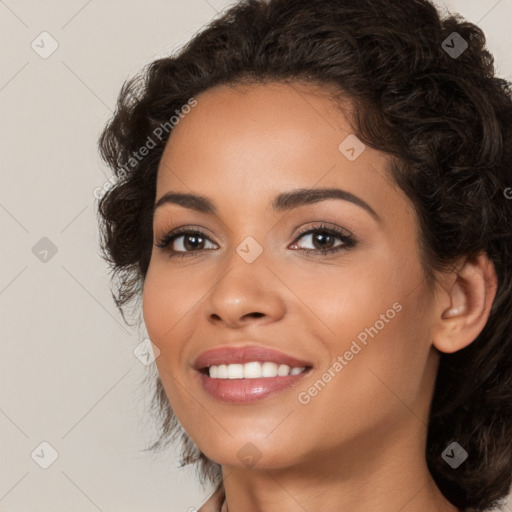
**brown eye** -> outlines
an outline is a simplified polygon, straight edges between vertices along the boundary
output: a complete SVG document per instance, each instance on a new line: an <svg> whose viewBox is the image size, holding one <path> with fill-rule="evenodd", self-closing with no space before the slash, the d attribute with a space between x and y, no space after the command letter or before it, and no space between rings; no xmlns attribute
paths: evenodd
<svg viewBox="0 0 512 512"><path fill-rule="evenodd" d="M297 250L304 251L307 253L311 253L314 255L318 253L323 254L334 253L351 248L357 244L354 237L339 230L322 225L318 227L302 232L296 240L306 239L314 247L310 248L306 248L299 246L295 241L292 247ZM340 240L341 243L336 244L336 239Z"/></svg>
<svg viewBox="0 0 512 512"><path fill-rule="evenodd" d="M205 249L210 250L212 246L208 247L207 244L213 244L206 235L200 231L184 230L178 230L170 233L163 237L156 245L157 247L170 253L170 256L177 254L181 256L187 255L187 253L191 253L200 252Z"/></svg>

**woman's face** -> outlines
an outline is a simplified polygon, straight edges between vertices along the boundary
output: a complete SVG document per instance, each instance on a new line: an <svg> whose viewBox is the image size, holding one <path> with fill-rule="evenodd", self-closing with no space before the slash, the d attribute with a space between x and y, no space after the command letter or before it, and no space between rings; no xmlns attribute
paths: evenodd
<svg viewBox="0 0 512 512"><path fill-rule="evenodd" d="M214 207L207 211L192 200L176 202L169 196L154 210L154 241L158 243L177 228L186 228L163 248L154 246L144 288L143 311L149 337L160 350L156 364L172 408L190 437L209 458L225 466L275 468L327 463L331 460L359 460L362 468L404 438L417 440L419 455L438 362L430 339L435 297L429 293L419 258L418 225L410 202L387 175L385 154L360 144L343 114L313 86L273 84L233 88L222 86L197 96L197 104L175 127L164 152L158 172L156 203L169 193L203 196ZM315 195L318 189L338 189L344 191L323 199ZM307 370L289 376L285 364Z"/></svg>

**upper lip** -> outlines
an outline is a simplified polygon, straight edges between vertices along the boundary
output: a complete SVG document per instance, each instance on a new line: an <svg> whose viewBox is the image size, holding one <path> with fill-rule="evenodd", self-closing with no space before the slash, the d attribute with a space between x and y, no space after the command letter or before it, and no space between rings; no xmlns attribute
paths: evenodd
<svg viewBox="0 0 512 512"><path fill-rule="evenodd" d="M240 346L242 347L223 346L202 352L195 360L193 365L195 369L200 370L213 365L228 364L242 364L255 361L267 362L265 361L273 362L277 364L285 364L291 367L309 367L313 365L309 362L293 357L284 353L268 347L255 345Z"/></svg>

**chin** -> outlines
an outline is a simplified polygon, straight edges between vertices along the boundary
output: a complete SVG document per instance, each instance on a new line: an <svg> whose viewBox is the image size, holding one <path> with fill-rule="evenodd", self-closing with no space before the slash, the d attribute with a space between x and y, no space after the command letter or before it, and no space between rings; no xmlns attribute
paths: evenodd
<svg viewBox="0 0 512 512"><path fill-rule="evenodd" d="M301 458L296 449L300 442L283 444L280 439L271 441L262 434L261 436L253 435L248 435L246 430L244 435L230 437L228 441L225 439L212 443L205 447L198 446L204 454L211 460L225 467L231 467L267 470L282 469L299 464Z"/></svg>

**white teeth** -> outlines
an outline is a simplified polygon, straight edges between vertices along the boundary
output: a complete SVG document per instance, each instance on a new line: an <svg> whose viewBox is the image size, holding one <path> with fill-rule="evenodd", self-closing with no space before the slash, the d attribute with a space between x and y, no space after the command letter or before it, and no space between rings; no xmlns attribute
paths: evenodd
<svg viewBox="0 0 512 512"><path fill-rule="evenodd" d="M291 367L285 364L278 365L273 362L255 362L257 361L243 364L229 364L213 365L209 367L209 375L211 378L224 379L241 379L270 378L279 376L282 377L290 375L298 375L304 371L307 367Z"/></svg>
<svg viewBox="0 0 512 512"><path fill-rule="evenodd" d="M244 374L244 368L242 364L231 364L227 366L227 373L228 379L238 379L243 378Z"/></svg>
<svg viewBox="0 0 512 512"><path fill-rule="evenodd" d="M280 376L286 376L290 374L290 366L289 366L285 364L280 364L277 370L277 375Z"/></svg>
<svg viewBox="0 0 512 512"><path fill-rule="evenodd" d="M278 374L278 367L276 363L270 362L264 362L262 366L262 377L276 377Z"/></svg>
<svg viewBox="0 0 512 512"><path fill-rule="evenodd" d="M261 364L258 362L250 362L244 364L244 378L261 378L262 376L262 371ZM210 367L210 377L212 374L211 370L215 367L214 366Z"/></svg>
<svg viewBox="0 0 512 512"><path fill-rule="evenodd" d="M219 365L217 368L217 378L226 379L228 378L227 370L227 366L225 365Z"/></svg>

